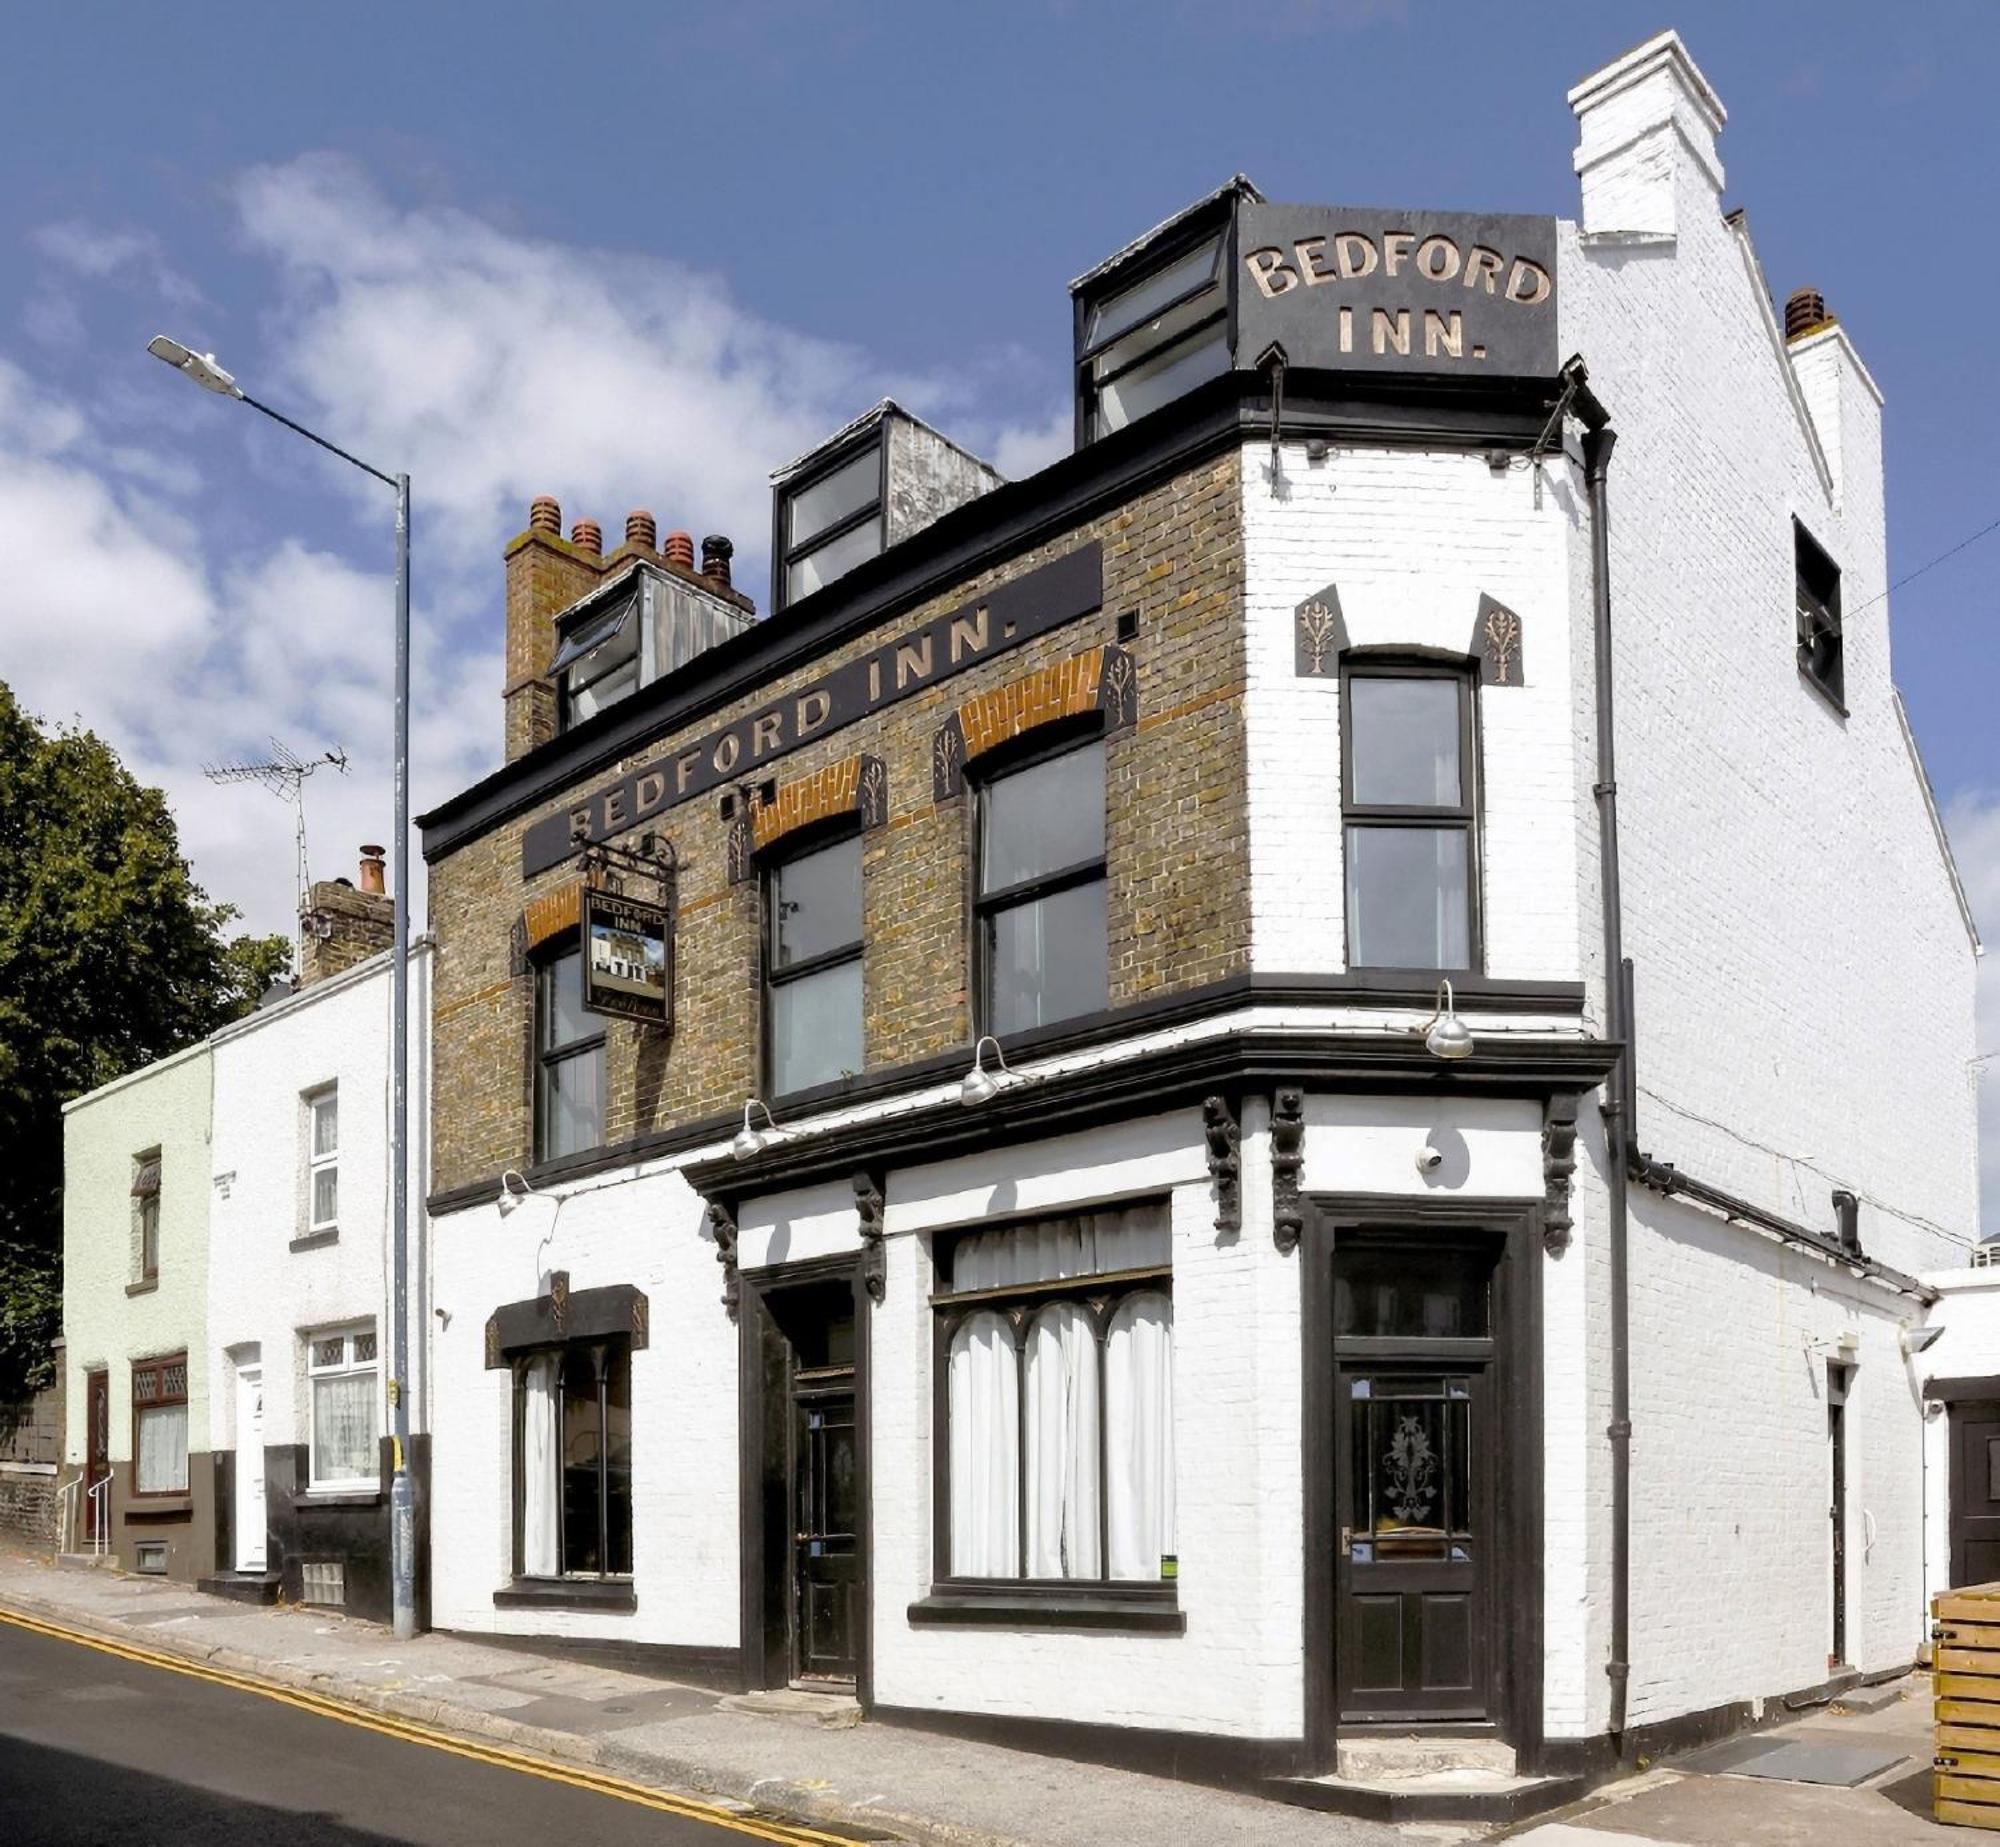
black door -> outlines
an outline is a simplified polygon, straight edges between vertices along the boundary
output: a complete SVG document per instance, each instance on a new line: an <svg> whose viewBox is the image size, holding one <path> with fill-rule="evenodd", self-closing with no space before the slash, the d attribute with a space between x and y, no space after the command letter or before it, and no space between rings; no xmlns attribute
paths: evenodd
<svg viewBox="0 0 2000 1847"><path fill-rule="evenodd" d="M1446 1242L1433 1235L1345 1239L1333 1253L1335 1585L1335 1687L1340 1721L1487 1720L1494 1712L1495 1399L1492 1288L1496 1249L1490 1241Z"/></svg>
<svg viewBox="0 0 2000 1847"><path fill-rule="evenodd" d="M1421 1370L1394 1365L1340 1367L1336 1415L1346 1424L1346 1452L1337 1487L1340 1541L1337 1652L1340 1709L1343 1720L1485 1719L1489 1712L1488 1507L1489 1394L1485 1367Z"/></svg>
<svg viewBox="0 0 2000 1847"><path fill-rule="evenodd" d="M1959 1586L2000 1581L2000 1401L1953 1402L1948 1408L1950 1444L1949 1493L1950 1583Z"/></svg>
<svg viewBox="0 0 2000 1847"><path fill-rule="evenodd" d="M1832 1627L1829 1668L1846 1664L1846 1572L1845 1527L1846 1522L1845 1415L1844 1373L1838 1366L1828 1368L1828 1422L1831 1485L1829 1515L1831 1528L1832 1585Z"/></svg>
<svg viewBox="0 0 2000 1847"><path fill-rule="evenodd" d="M800 1375L793 1395L793 1673L798 1679L852 1682L856 1677L860 1574L856 1419L852 1369L837 1379Z"/></svg>

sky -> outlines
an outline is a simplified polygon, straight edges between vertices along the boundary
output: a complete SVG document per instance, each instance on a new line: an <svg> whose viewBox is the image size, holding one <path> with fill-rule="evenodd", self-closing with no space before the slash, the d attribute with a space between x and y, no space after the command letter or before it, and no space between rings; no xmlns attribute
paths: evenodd
<svg viewBox="0 0 2000 1847"><path fill-rule="evenodd" d="M765 595L769 471L888 393L1017 476L1067 449L1068 279L1238 169L1277 199L1576 214L1568 86L1625 48L1673 24L1732 112L1719 149L1775 292L1821 288L1885 391L1892 582L2000 519L2000 381L1991 328L2000 281L1992 199L2000 162L1989 92L2000 36L1993 2L1630 5L1621 0L1155 0L1015 0L1007 6L748 0L719 4L261 4L45 8L11 33L0 90L0 374L0 675L46 720L90 724L171 797L199 880L259 930L289 931L294 904L293 814L261 787L207 782L204 765L344 750L306 785L313 875L352 874L357 844L388 835L391 511L387 490L144 356L157 331L217 354L250 391L415 486L414 797L419 812L498 763L502 546L540 492L616 537L633 506L670 527L735 536L738 581ZM2000 943L2000 761L1987 708L2000 674L2000 532L1926 569L1892 597L1894 664L1985 934ZM1987 1230L2000 1230L2000 1058L1983 1086ZM1982 982L1981 1051L2000 1051L2000 969Z"/></svg>

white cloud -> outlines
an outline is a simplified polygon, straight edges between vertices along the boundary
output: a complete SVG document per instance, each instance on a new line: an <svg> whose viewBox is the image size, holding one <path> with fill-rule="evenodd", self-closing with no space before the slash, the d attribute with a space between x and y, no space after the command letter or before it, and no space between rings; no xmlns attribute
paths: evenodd
<svg viewBox="0 0 2000 1847"><path fill-rule="evenodd" d="M1981 1067L1980 1118L1982 1169L1982 1231L1987 1236L2000 1235L2000 791L1966 792L1948 804L1945 817L1954 855L1987 951L1978 982L1977 1051L1987 1059Z"/></svg>
<svg viewBox="0 0 2000 1847"><path fill-rule="evenodd" d="M1008 474L1027 473L1068 448L1067 412L1016 427L990 407L1015 397L1033 362L1013 350L977 355L951 377L918 376L748 312L715 275L658 257L519 235L459 209L392 205L353 163L320 154L244 174L233 194L249 252L268 266L269 294L255 309L267 359L231 346L250 388L377 465L411 472L417 513L412 805L420 813L499 763L501 546L542 491L618 536L628 507L650 506L664 529L728 532L739 540L738 581L759 585L769 519L768 472L886 394L988 448ZM0 495L38 545L20 555L0 603L0 670L29 707L57 720L79 716L113 741L135 773L168 789L197 877L262 931L290 929L294 885L291 811L255 785L211 786L203 764L268 757L274 737L307 758L339 745L351 769L317 771L306 788L314 874L350 874L359 843L389 839L391 591L387 576L279 529L254 556L236 556L190 518L199 476L125 398L70 402L0 359ZM65 223L36 238L52 276L122 281L180 301L200 299L146 234ZM317 466L313 450L246 415L235 426L263 472ZM325 478L388 543L384 490L327 458ZM212 466L216 492L241 496L253 514L255 486Z"/></svg>

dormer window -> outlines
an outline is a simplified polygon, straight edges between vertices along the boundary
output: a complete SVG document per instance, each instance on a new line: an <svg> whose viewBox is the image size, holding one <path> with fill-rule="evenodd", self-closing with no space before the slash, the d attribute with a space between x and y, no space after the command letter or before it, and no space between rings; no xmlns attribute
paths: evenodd
<svg viewBox="0 0 2000 1847"><path fill-rule="evenodd" d="M567 730L638 689L640 668L639 594L637 585L607 608L590 613L564 634L552 667L560 688L562 728Z"/></svg>
<svg viewBox="0 0 2000 1847"><path fill-rule="evenodd" d="M1081 305L1078 392L1086 441L1119 429L1203 381L1229 369L1227 295L1221 271L1224 236L1218 230L1167 258L1149 272Z"/></svg>
<svg viewBox="0 0 2000 1847"><path fill-rule="evenodd" d="M878 427L877 437L858 450L850 450L785 489L780 502L783 603L796 602L884 550L884 450Z"/></svg>
<svg viewBox="0 0 2000 1847"><path fill-rule="evenodd" d="M650 565L643 565L560 618L557 648L550 670L559 694L559 729L567 731L751 625L754 618L748 609L736 609L697 583Z"/></svg>

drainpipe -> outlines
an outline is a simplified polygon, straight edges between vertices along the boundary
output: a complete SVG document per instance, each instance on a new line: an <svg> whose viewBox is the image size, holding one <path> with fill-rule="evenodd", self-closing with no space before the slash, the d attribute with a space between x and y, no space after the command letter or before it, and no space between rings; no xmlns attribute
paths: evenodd
<svg viewBox="0 0 2000 1847"><path fill-rule="evenodd" d="M1594 787L1599 832L1606 1037L1616 1048L1617 1062L1601 1106L1606 1138L1609 1205L1609 1284L1611 1299L1611 1419L1607 1429L1612 1459L1612 1636L1607 1671L1611 1684L1610 1730L1618 1755L1623 1755L1629 1677L1630 1581L1630 1375L1628 1254L1629 1106L1634 1090L1630 1059L1629 970L1623 953L1620 871L1617 825L1607 472L1617 436L1603 407L1590 390L1581 358L1573 358L1563 369L1573 408L1586 427L1583 450L1591 517L1597 771Z"/></svg>

